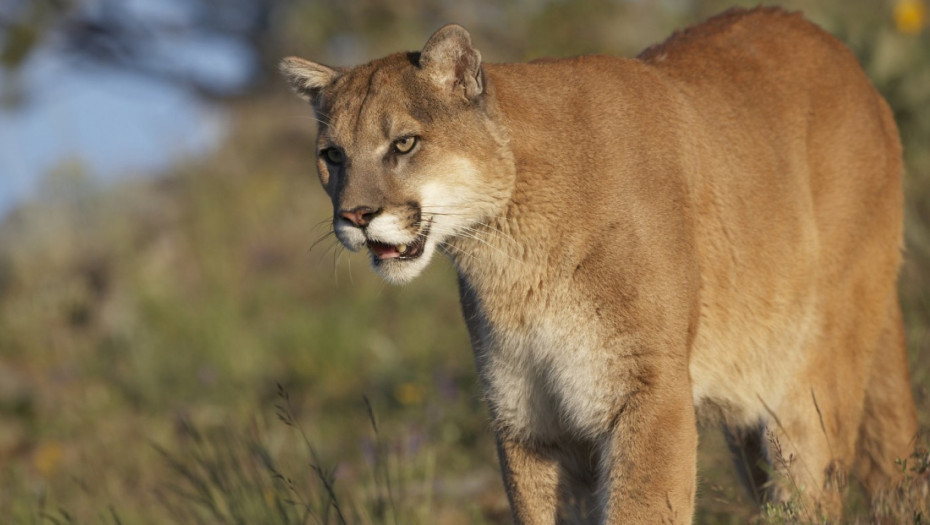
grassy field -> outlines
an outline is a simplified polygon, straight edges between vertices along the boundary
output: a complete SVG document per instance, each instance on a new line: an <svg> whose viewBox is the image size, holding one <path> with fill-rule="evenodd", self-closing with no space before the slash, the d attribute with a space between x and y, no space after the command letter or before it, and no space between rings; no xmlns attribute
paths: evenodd
<svg viewBox="0 0 930 525"><path fill-rule="evenodd" d="M342 251L328 234L330 207L318 185L312 155L314 123L309 112L286 94L283 85L276 91L230 103L231 132L222 147L202 159L183 161L161 177L101 186L77 162L62 165L45 179L40 198L19 208L0 224L0 516L9 523L510 523L487 417L457 302L453 272L446 261L436 261L424 276L405 288L385 285L369 271L365 258ZM851 44L895 110L907 150L907 259L901 273L901 299L905 308L914 389L923 430L930 428L930 149L930 36L901 31L887 6L862 15L849 6L842 17L821 21ZM759 515L737 483L717 429L702 432L698 523L746 523ZM924 494L903 492L882 507L892 521L916 521ZM596 43L556 48L552 39L515 46L500 59L590 50ZM561 13L565 5L553 2L553 13L539 15L535 35L550 24L590 15ZM642 47L659 38L671 21L665 21L631 36ZM854 486L849 499L849 521L870 520ZM909 459L912 478L927 478L927 455ZM770 522L794 522L789 509L778 508L763 517Z"/></svg>

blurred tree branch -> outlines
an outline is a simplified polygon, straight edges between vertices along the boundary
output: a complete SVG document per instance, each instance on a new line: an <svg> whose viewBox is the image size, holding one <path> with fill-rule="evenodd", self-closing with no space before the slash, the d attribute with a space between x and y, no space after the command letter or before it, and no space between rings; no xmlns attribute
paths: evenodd
<svg viewBox="0 0 930 525"><path fill-rule="evenodd" d="M146 1L100 0L93 2L78 0L8 0L0 9L0 65L9 71L21 68L41 46L49 46L55 51L98 65L109 66L151 76L182 85L206 97L220 97L238 94L254 88L261 78L263 60L256 59L268 52L271 13L283 0L150 0ZM252 56L252 70L242 82L220 82L208 75L201 74L184 61L185 56L171 56L172 44L186 38L207 39L236 45L247 50Z"/></svg>

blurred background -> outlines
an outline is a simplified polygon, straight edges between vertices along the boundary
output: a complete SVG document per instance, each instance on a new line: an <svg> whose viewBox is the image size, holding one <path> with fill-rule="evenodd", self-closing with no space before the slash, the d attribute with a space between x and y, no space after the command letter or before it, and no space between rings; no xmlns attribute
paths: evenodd
<svg viewBox="0 0 930 525"><path fill-rule="evenodd" d="M315 177L313 112L289 93L275 71L279 57L296 54L334 65L355 65L397 50L418 50L435 29L452 20L469 28L486 61L514 61L597 52L631 56L679 29L735 4L716 0L520 0L516 2L425 0L3 0L0 4L0 517L18 523L509 523L509 511L457 301L453 273L445 260L437 260L424 277L405 287L386 286L370 273L365 257L343 252L328 235L331 209ZM918 0L884 1L823 0L785 3L847 42L894 109L906 148L907 250L899 287L905 310L914 389L924 431L930 424L930 47L925 4ZM711 427L702 432L698 523L746 523L757 512L735 480L718 431ZM866 512L852 489L850 516ZM898 518L916 519L915 507L903 506ZM790 513L766 517L791 521Z"/></svg>

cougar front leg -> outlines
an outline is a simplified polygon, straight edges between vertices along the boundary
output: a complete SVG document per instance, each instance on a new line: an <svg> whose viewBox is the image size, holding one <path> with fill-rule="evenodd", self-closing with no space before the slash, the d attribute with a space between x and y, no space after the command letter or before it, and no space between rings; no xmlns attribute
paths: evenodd
<svg viewBox="0 0 930 525"><path fill-rule="evenodd" d="M671 378L657 381L645 391L633 395L615 416L602 450L599 477L602 493L604 523L692 523L696 481L697 431L690 384L686 373L678 380Z"/></svg>
<svg viewBox="0 0 930 525"><path fill-rule="evenodd" d="M500 460L506 490L516 524L520 525L553 524L557 522L559 501L560 465L556 452L548 447L527 445L514 440L508 439L499 435L497 441Z"/></svg>

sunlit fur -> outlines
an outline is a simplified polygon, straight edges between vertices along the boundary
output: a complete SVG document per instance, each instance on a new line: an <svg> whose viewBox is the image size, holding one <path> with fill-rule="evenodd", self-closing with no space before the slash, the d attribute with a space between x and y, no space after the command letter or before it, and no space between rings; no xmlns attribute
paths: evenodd
<svg viewBox="0 0 930 525"><path fill-rule="evenodd" d="M677 34L633 59L592 56L518 64L483 64L465 29L447 25L431 37L420 53L400 53L351 69L336 69L300 59L287 59L281 66L297 93L312 103L320 124L318 149L341 148L346 161L338 166L319 159L320 180L333 201L335 234L348 249L361 250L369 240L406 245L426 233L424 252L419 258L376 261L375 269L390 282L405 283L419 275L437 250L447 254L457 269L462 306L498 445L504 481L516 523L554 523L564 518L603 523L690 523L696 489L697 415L724 425L744 476L777 501L800 492L807 519L838 516L841 474L853 470L872 494L899 476L894 459L906 456L916 427L896 285L902 222L901 149L891 113L843 44L795 14L764 8L731 11ZM360 205L379 212L361 228L341 217ZM411 151L401 154L390 148L399 138L419 137ZM766 484L765 460L777 474Z"/></svg>

